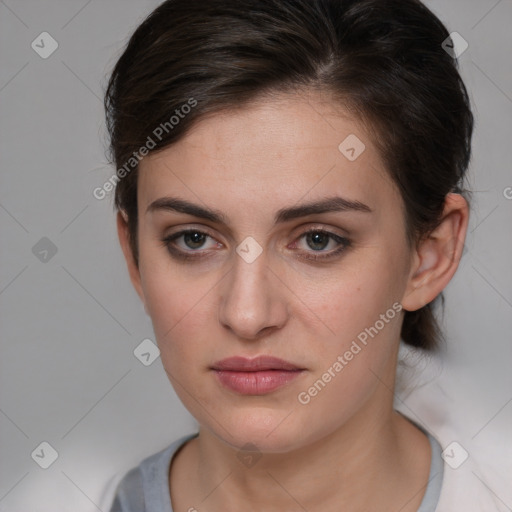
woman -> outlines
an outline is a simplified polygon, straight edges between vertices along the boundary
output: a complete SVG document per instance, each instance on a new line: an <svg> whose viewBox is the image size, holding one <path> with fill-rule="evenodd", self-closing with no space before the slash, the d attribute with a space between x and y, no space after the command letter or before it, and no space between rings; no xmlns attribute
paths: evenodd
<svg viewBox="0 0 512 512"><path fill-rule="evenodd" d="M417 512L456 510L447 491L440 444L430 433L392 408L399 342L427 351L436 349L440 336L432 308L458 267L468 223L468 205L461 191L469 160L473 120L466 91L451 54L443 49L450 36L440 21L417 0L173 0L162 3L136 30L112 74L105 99L113 159L117 168L116 204L119 237L133 284L151 318L163 365L178 396L198 422L200 431L177 440L130 471L120 484L111 511L333 510Z"/></svg>

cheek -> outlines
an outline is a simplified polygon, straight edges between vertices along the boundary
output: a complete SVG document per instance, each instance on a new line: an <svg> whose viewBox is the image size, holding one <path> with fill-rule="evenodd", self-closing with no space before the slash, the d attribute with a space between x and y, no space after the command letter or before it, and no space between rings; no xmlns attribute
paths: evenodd
<svg viewBox="0 0 512 512"><path fill-rule="evenodd" d="M211 340L205 339L211 331L206 324L210 324L216 316L212 316L212 302L215 292L215 284L214 276L205 276L203 280L190 276L177 265L156 265L141 266L141 274L143 278L143 286L148 313L151 319L164 366L168 369L187 366L195 360L196 366L200 359L201 349L211 345Z"/></svg>
<svg viewBox="0 0 512 512"><path fill-rule="evenodd" d="M329 329L329 335L316 340L314 348L315 364L311 375L300 389L301 395L296 400L301 404L299 410L315 433L327 433L336 426L348 420L369 399L380 384L391 388L394 363L401 324L401 306L398 300L401 287L401 278L392 270L398 268L397 259L381 257L361 261L345 272L340 272L338 278L310 293L305 302L316 305L315 311ZM310 339L314 340L314 333L310 333ZM313 353L310 343L309 354Z"/></svg>
<svg viewBox="0 0 512 512"><path fill-rule="evenodd" d="M302 396L309 402L305 409L314 423L326 408L335 412L331 421L337 421L354 413L355 409L369 397L381 379L392 386L390 369L393 364L401 327L401 292L405 284L404 252L391 248L387 251L376 247L371 250L367 247L365 258L358 255L346 263L335 277L315 288L311 286L309 296L304 298L304 303L315 304L312 308L325 326L321 332L329 334L320 338L310 331L309 337L317 340L315 344L315 363L311 377L302 390L307 394Z"/></svg>
<svg viewBox="0 0 512 512"><path fill-rule="evenodd" d="M406 272L403 253L392 250L388 253L375 247L372 251L368 250L364 257L355 254L341 265L338 271L334 271L329 278L317 283L308 282L302 297L304 303L308 305L322 321L326 333L343 344L351 340L366 328L374 325L379 319L381 314L385 314L401 298L405 284L405 278Z"/></svg>

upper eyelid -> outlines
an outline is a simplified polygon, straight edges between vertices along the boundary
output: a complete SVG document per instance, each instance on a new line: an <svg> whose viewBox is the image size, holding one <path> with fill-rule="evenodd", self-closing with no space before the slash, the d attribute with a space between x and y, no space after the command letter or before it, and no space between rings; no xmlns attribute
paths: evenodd
<svg viewBox="0 0 512 512"><path fill-rule="evenodd" d="M330 235L336 236L342 238L349 238L348 232L343 233L344 230L337 228L341 232L337 232L334 228L326 226L320 223L313 223L309 222L307 227L300 226L292 231L296 230L300 232L295 236L302 236L312 231L320 231ZM209 236L220 243L216 236L209 231L209 228L202 225L198 227L193 226L182 228L165 236L164 238L177 237L188 232L198 232Z"/></svg>
<svg viewBox="0 0 512 512"><path fill-rule="evenodd" d="M301 231L293 240L292 244L301 239L306 235L312 232L320 232L330 236L337 244L350 243L350 241L346 235L334 232L329 228L318 226L311 226ZM189 233L199 233L208 236L217 243L223 243L218 241L216 237L203 228L199 228L189 227L190 228L185 228L170 234L164 237L164 240L170 241L174 241ZM182 249L177 249L185 252L201 252L201 247L200 249L187 251ZM335 239L338 238L342 240L342 242Z"/></svg>

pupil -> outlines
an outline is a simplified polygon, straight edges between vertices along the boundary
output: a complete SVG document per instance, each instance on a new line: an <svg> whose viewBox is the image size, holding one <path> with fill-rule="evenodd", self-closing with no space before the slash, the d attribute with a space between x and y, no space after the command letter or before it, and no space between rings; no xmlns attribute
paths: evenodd
<svg viewBox="0 0 512 512"><path fill-rule="evenodd" d="M204 236L206 235L196 232L193 233L187 233L183 236L185 236L185 243L190 246L191 246L192 243L192 248L196 248L199 246L201 246L204 241ZM191 242L191 244L188 243Z"/></svg>
<svg viewBox="0 0 512 512"><path fill-rule="evenodd" d="M307 235L308 241L308 243L312 248L317 249L322 249L326 247L328 243L328 236L322 233L311 233ZM320 245L320 247L313 247L310 243L311 241L313 245Z"/></svg>

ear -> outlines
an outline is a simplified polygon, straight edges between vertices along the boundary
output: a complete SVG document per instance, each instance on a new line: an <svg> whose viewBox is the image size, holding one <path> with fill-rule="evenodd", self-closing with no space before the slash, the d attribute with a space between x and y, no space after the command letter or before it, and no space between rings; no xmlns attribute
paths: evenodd
<svg viewBox="0 0 512 512"><path fill-rule="evenodd" d="M403 310L410 311L417 310L434 300L448 284L457 269L462 256L469 218L469 209L466 201L460 194L450 193L446 196L441 222L432 232L421 241L415 249L409 278L402 302Z"/></svg>
<svg viewBox="0 0 512 512"><path fill-rule="evenodd" d="M117 216L117 227L118 235L121 247L126 261L130 279L136 291L144 305L145 311L147 312L144 294L141 282L141 278L139 269L136 263L131 249L127 214L123 211L118 211Z"/></svg>

